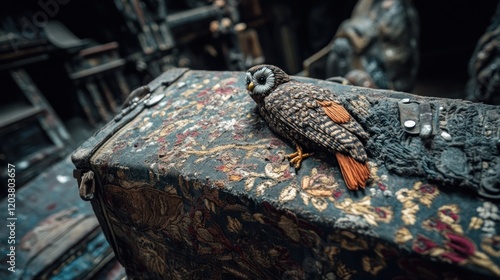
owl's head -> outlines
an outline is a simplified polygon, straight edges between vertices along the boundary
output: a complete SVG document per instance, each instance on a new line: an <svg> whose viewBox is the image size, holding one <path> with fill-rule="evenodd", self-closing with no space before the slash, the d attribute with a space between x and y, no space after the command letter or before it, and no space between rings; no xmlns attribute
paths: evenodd
<svg viewBox="0 0 500 280"><path fill-rule="evenodd" d="M258 65L249 69L246 73L246 85L250 95L256 102L260 102L267 96L277 87L282 84L288 82L290 79L288 75L281 69L275 66L271 65Z"/></svg>

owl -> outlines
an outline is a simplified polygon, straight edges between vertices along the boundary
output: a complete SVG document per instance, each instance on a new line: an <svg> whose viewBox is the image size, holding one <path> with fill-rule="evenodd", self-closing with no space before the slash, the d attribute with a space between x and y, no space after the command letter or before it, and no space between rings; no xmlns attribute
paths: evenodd
<svg viewBox="0 0 500 280"><path fill-rule="evenodd" d="M339 97L329 90L310 84L300 82L292 79L281 69L272 65L258 65L249 69L246 73L246 86L249 94L256 103L261 115L273 131L291 142L296 148L296 152L287 156L294 167L298 169L305 158L310 157L313 153L305 153L304 150L321 150L335 155L347 187L352 190L357 190L364 187L370 176L365 148L362 141L366 141L369 136L343 106Z"/></svg>

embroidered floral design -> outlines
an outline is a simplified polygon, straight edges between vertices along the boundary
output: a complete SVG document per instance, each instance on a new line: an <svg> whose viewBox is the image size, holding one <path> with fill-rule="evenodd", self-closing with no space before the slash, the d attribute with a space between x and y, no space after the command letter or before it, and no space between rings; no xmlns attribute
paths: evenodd
<svg viewBox="0 0 500 280"><path fill-rule="evenodd" d="M288 237L295 242L298 242L300 238L300 233L299 233L297 225L289 218L285 216L281 216L281 218L279 222L278 223L279 227L283 230Z"/></svg>
<svg viewBox="0 0 500 280"><path fill-rule="evenodd" d="M377 222L382 222L387 223L391 221L393 216L392 210L388 207L375 207L371 206L371 197L368 196L356 202L349 198L339 203L335 203L335 207L342 210L346 213L351 215L362 216L369 224L377 226Z"/></svg>
<svg viewBox="0 0 500 280"><path fill-rule="evenodd" d="M408 229L409 228L402 227L396 231L394 239L396 243L401 244L403 244L413 239L413 235L411 233Z"/></svg>
<svg viewBox="0 0 500 280"><path fill-rule="evenodd" d="M338 198L342 195L342 191L340 189L338 184L332 176L319 173L317 169L313 168L310 174L303 177L301 183L302 190L314 197L333 197Z"/></svg>
<svg viewBox="0 0 500 280"><path fill-rule="evenodd" d="M438 232L448 231L452 231L458 233L463 233L463 229L459 223L459 207L454 204L450 205L446 205L439 207L437 213L437 217L435 217L425 220L422 225L426 230L434 230Z"/></svg>
<svg viewBox="0 0 500 280"><path fill-rule="evenodd" d="M500 247L497 233L499 214L497 204L450 191L441 191L437 186L388 173L385 166L369 161L372 181L365 191L351 192L337 185L337 178L341 178L337 164L328 157L313 157L296 172L283 156L292 150L289 144L275 137L255 109L255 103L245 94L243 82L235 78L232 72L212 76L187 74L167 90L166 98L153 108L145 110L116 134L106 147L100 148L101 162L97 163L104 182L103 198L111 229L115 235L118 249L129 272L140 271L155 279L303 279L366 279L374 275L382 279L393 279L401 273L401 278L444 279L453 274L441 263L448 262L471 275L477 271L498 277ZM414 253L425 255L417 260ZM130 275L137 279L143 275Z"/></svg>
<svg viewBox="0 0 500 280"><path fill-rule="evenodd" d="M413 191L406 188L401 189L396 192L396 197L403 205L403 210L401 211L401 215L403 222L407 225L411 225L415 224L416 220L416 215L420 209L418 202L428 207L430 207L434 199L439 193L438 189L435 186L427 184L422 184L422 182L417 182L413 187Z"/></svg>
<svg viewBox="0 0 500 280"><path fill-rule="evenodd" d="M337 235L331 236L330 239L336 242L339 242L342 248L343 248L350 251L360 251L365 250L368 248L368 244L365 240L358 238L358 236L350 232L346 231L342 231Z"/></svg>
<svg viewBox="0 0 500 280"><path fill-rule="evenodd" d="M500 257L500 236L496 236L492 237L484 237L481 243L481 248L486 252L491 255L495 257Z"/></svg>
<svg viewBox="0 0 500 280"><path fill-rule="evenodd" d="M500 218L498 206L489 201L485 201L481 206L477 207L476 212L477 210L478 215L483 221L481 229L486 236L491 237L495 236L497 233L496 225L496 221L500 221Z"/></svg>
<svg viewBox="0 0 500 280"><path fill-rule="evenodd" d="M278 199L282 203L286 203L286 202L294 200L296 197L298 192L297 187L298 186L294 183L291 183L291 184L285 187L281 192Z"/></svg>
<svg viewBox="0 0 500 280"><path fill-rule="evenodd" d="M362 266L364 270L368 272L372 275L376 276L380 271L386 267L386 263L380 258L373 258L366 256L365 255L362 259Z"/></svg>
<svg viewBox="0 0 500 280"><path fill-rule="evenodd" d="M480 229L484 221L480 218L476 217L472 217L468 228L471 229L477 230Z"/></svg>
<svg viewBox="0 0 500 280"><path fill-rule="evenodd" d="M478 207L477 210L479 216L484 219L499 220L500 220L500 216L498 213L498 206L489 201L485 201L482 206Z"/></svg>

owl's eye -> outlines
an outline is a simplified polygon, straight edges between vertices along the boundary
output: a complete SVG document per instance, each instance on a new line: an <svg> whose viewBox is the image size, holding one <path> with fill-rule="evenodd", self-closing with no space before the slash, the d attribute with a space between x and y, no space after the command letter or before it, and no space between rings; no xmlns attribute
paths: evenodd
<svg viewBox="0 0 500 280"><path fill-rule="evenodd" d="M251 81L251 79L247 77L246 80L246 84L249 85Z"/></svg>
<svg viewBox="0 0 500 280"><path fill-rule="evenodd" d="M258 81L258 83L263 85L264 84L266 83L266 77L262 76L260 77L259 77L257 81Z"/></svg>

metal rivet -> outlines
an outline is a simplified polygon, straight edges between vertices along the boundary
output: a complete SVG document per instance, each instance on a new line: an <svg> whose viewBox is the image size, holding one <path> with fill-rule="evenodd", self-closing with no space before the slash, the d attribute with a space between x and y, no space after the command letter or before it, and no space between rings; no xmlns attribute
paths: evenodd
<svg viewBox="0 0 500 280"><path fill-rule="evenodd" d="M131 108L129 107L125 107L127 108L122 109L121 114L124 115L128 114L131 110Z"/></svg>
<svg viewBox="0 0 500 280"><path fill-rule="evenodd" d="M404 126L407 128L411 128L415 127L416 123L416 122L412 120L408 120L404 122Z"/></svg>
<svg viewBox="0 0 500 280"><path fill-rule="evenodd" d="M441 137L447 141L451 141L452 140L451 136L448 132L444 131L441 133Z"/></svg>
<svg viewBox="0 0 500 280"><path fill-rule="evenodd" d="M124 114L120 113L113 119L117 122L120 121L123 117L123 115Z"/></svg>
<svg viewBox="0 0 500 280"><path fill-rule="evenodd" d="M408 98L404 98L403 100L402 98L400 102L403 103L409 103L410 101L410 99Z"/></svg>

